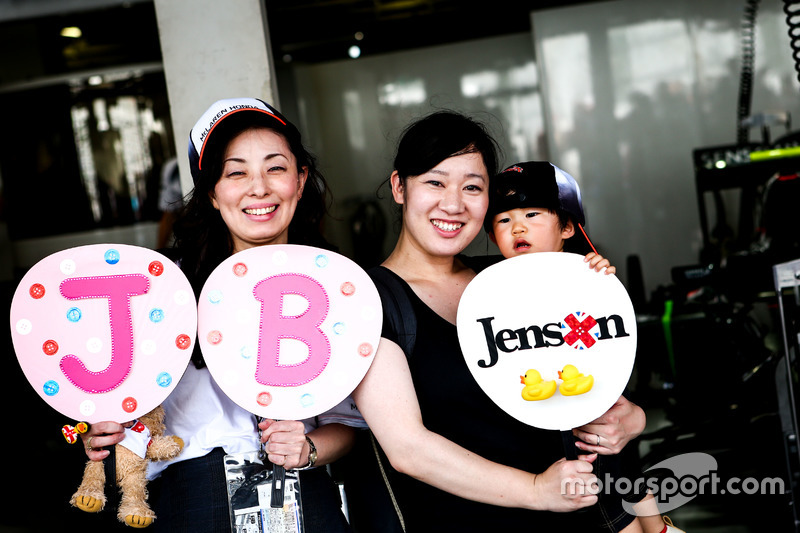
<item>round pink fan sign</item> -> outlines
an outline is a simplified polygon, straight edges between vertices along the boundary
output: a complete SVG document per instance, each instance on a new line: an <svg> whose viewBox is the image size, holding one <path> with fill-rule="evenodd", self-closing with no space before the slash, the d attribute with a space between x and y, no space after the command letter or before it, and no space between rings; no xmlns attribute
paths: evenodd
<svg viewBox="0 0 800 533"><path fill-rule="evenodd" d="M355 389L371 365L380 337L382 322L382 310L377 290L368 275L354 262L336 253L314 247L295 245L272 245L248 249L233 255L217 267L205 284L198 302L198 340L210 372L225 394L246 410L263 417L300 420L312 417L337 405Z"/></svg>
<svg viewBox="0 0 800 533"><path fill-rule="evenodd" d="M149 249L121 244L99 244L66 249L42 259L27 272L16 289L11 306L11 329L14 348L25 377L40 396L57 411L73 419L90 422L109 420L124 422L135 419L160 404L178 383L190 359L196 336L197 310L191 287L180 269L164 256Z"/></svg>

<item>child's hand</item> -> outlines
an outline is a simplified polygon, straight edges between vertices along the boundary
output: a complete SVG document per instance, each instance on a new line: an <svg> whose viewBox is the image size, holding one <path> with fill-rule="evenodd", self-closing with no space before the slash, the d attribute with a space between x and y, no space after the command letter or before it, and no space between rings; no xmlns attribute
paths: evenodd
<svg viewBox="0 0 800 533"><path fill-rule="evenodd" d="M606 269L605 274L607 275L611 274L615 274L616 268L611 265L609 261L600 255L594 252L590 252L585 256L584 261L589 263L590 268L592 268L599 272L604 268Z"/></svg>

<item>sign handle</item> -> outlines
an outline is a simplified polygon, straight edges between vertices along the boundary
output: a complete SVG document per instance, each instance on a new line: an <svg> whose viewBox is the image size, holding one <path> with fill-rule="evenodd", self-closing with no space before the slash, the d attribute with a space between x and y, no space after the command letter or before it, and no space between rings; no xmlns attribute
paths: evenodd
<svg viewBox="0 0 800 533"><path fill-rule="evenodd" d="M273 465L273 477L271 497L271 508L282 508L284 503L285 468L281 465Z"/></svg>
<svg viewBox="0 0 800 533"><path fill-rule="evenodd" d="M577 449L575 445L575 439L573 435L572 430L562 430L560 431L565 454L566 460L577 460L578 456Z"/></svg>

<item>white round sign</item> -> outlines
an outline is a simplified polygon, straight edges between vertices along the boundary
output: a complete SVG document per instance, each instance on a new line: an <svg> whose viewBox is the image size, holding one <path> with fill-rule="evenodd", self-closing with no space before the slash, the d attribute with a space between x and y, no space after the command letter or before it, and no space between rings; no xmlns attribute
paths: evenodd
<svg viewBox="0 0 800 533"><path fill-rule="evenodd" d="M198 302L198 338L208 369L224 393L243 408L260 416L277 419L301 420L315 416L337 405L353 391L369 369L380 339L382 323L382 310L379 295L371 279L358 265L342 255L315 247L295 245L271 245L252 248L235 254L220 264L205 283Z"/></svg>
<svg viewBox="0 0 800 533"><path fill-rule="evenodd" d="M464 291L458 309L457 324L459 340L467 364L477 383L496 404L506 412L526 424L545 429L568 430L595 420L609 409L621 395L629 380L636 353L636 317L627 291L616 276L593 271L579 254L548 252L523 255L501 261L478 274Z"/></svg>

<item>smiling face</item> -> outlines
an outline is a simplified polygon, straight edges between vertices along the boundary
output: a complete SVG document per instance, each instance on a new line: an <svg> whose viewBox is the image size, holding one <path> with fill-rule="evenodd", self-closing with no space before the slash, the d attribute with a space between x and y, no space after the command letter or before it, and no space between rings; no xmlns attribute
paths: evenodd
<svg viewBox="0 0 800 533"><path fill-rule="evenodd" d="M570 220L563 228L556 214L545 208L517 208L499 213L494 217L492 224L493 231L490 237L497 245L502 255L507 258L528 253L541 252L558 252L563 251L564 241L574 235L574 226Z"/></svg>
<svg viewBox="0 0 800 533"><path fill-rule="evenodd" d="M401 180L396 171L392 174L391 181L394 200L403 206L403 225L399 245L407 245L426 254L437 256L454 256L464 250L482 228L482 224L488 205L487 183L488 175L482 156L478 153L467 153L446 159L424 174Z"/></svg>
<svg viewBox="0 0 800 533"><path fill-rule="evenodd" d="M288 229L304 187L308 170L304 167L298 170L296 159L283 136L267 128L253 128L241 132L228 143L222 158L222 171L211 196L212 205L219 211L232 237L234 253L252 247L267 244L286 244L288 240Z"/></svg>

